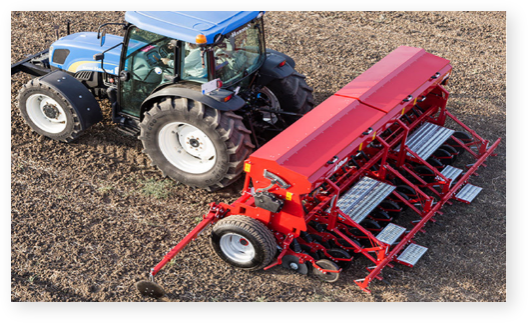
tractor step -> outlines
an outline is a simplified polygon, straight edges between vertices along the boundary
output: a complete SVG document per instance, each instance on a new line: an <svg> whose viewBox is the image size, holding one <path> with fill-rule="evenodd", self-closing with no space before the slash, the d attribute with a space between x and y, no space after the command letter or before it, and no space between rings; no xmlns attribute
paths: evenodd
<svg viewBox="0 0 528 323"><path fill-rule="evenodd" d="M343 213L347 214L351 219L357 223L359 223L365 219L369 213L373 210L388 196L394 191L396 187L373 179L368 177L364 177L357 183L338 200L337 205Z"/></svg>
<svg viewBox="0 0 528 323"><path fill-rule="evenodd" d="M456 194L455 199L469 204L478 195L482 189L481 187L475 186L471 184L467 184Z"/></svg>
<svg viewBox="0 0 528 323"><path fill-rule="evenodd" d="M453 183L463 171L464 170L448 165L442 170L441 174L445 177L451 180L450 187ZM441 178L437 178L438 180Z"/></svg>
<svg viewBox="0 0 528 323"><path fill-rule="evenodd" d="M427 122L426 122L421 126L407 138L406 145L411 151L415 152L418 156L424 160L428 159L447 139L456 131ZM399 151L401 145L394 150Z"/></svg>
<svg viewBox="0 0 528 323"><path fill-rule="evenodd" d="M378 240L389 245L391 245L407 230L403 227L399 226L392 223L389 223L376 237Z"/></svg>
<svg viewBox="0 0 528 323"><path fill-rule="evenodd" d="M404 264L411 266L411 267L415 265L419 259L423 256L428 249L428 248L412 243L397 257L397 261Z"/></svg>

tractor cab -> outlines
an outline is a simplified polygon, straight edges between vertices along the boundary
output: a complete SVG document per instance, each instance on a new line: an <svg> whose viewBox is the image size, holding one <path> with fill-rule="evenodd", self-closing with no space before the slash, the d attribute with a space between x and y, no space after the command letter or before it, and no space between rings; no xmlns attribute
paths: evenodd
<svg viewBox="0 0 528 323"><path fill-rule="evenodd" d="M213 13L201 12L195 15L191 13L159 12L152 13L138 12L127 12L125 18L130 23L124 41L120 65L121 69L120 76L121 84L119 92L121 112L140 118L142 102L158 87L181 82L191 82L199 85L218 78L224 88L233 86L259 69L265 59L265 51L261 12L217 12Z"/></svg>

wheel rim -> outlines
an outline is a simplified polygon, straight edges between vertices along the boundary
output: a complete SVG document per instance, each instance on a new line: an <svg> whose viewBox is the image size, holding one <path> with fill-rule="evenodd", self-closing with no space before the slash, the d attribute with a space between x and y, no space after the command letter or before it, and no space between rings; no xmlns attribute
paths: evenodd
<svg viewBox="0 0 528 323"><path fill-rule="evenodd" d="M172 165L185 172L193 174L202 174L212 169L216 162L216 150L214 145L210 138L203 132L197 128L189 124L181 122L173 122L164 126L159 133L158 140L161 152Z"/></svg>
<svg viewBox="0 0 528 323"><path fill-rule="evenodd" d="M35 126L49 133L59 133L65 130L67 125L67 120L65 110L55 100L43 94L34 94L27 99L26 104L26 109L28 116Z"/></svg>
<svg viewBox="0 0 528 323"><path fill-rule="evenodd" d="M245 263L250 261L254 259L255 255L255 249L249 240L242 236L234 233L227 233L221 237L219 244L222 251L226 257L235 262L241 263Z"/></svg>
<svg viewBox="0 0 528 323"><path fill-rule="evenodd" d="M280 104L277 98L273 92L266 87L263 87L260 91L260 93L266 96L268 100L267 100L269 104L267 107L268 109L280 112L281 111L282 111ZM277 123L278 119L277 115L271 112L266 112L262 112L263 117L263 121L273 125Z"/></svg>

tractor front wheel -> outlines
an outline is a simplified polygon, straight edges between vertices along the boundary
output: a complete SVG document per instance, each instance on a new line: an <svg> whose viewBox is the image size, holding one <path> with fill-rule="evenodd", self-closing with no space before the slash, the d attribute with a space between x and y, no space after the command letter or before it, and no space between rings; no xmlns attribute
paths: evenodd
<svg viewBox="0 0 528 323"><path fill-rule="evenodd" d="M70 142L80 136L82 129L79 118L76 113L71 104L63 94L51 85L37 78L30 81L22 87L18 96L19 108L22 116L31 129L41 135L63 142Z"/></svg>
<svg viewBox="0 0 528 323"><path fill-rule="evenodd" d="M184 98L165 98L162 102L154 104L146 114L140 126L141 130L140 138L144 147L144 152L150 157L152 164L158 167L164 175L187 185L203 188L212 191L228 186L237 179L242 172L243 162L249 155L254 147L249 136L251 132L245 128L242 122L243 118L231 112L222 112L196 101Z"/></svg>

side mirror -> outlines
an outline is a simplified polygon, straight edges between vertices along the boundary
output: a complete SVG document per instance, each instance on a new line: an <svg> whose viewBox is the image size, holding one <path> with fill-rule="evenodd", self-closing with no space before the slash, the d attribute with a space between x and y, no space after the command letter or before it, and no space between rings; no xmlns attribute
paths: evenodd
<svg viewBox="0 0 528 323"><path fill-rule="evenodd" d="M122 70L119 74L120 81L125 82L129 80L130 78L130 72L126 71L127 70Z"/></svg>
<svg viewBox="0 0 528 323"><path fill-rule="evenodd" d="M104 53L98 53L93 55L93 59L96 61L100 61L104 59Z"/></svg>
<svg viewBox="0 0 528 323"><path fill-rule="evenodd" d="M98 33L98 37L100 40L100 46L102 47L104 45L106 36L106 29L103 28L103 29L100 35Z"/></svg>

